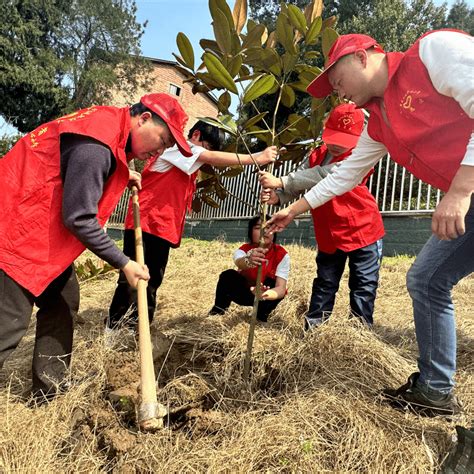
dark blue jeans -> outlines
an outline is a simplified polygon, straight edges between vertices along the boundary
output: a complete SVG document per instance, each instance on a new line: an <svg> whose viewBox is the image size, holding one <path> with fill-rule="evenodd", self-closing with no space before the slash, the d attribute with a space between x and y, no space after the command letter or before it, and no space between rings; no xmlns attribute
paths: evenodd
<svg viewBox="0 0 474 474"><path fill-rule="evenodd" d="M307 328L317 326L330 316L334 306L336 296L347 259L349 263L350 308L353 315L362 319L366 324L371 325L373 321L374 302L378 285L380 264L382 257L382 239L372 244L357 250L346 252L338 249L335 253L330 254L319 251L316 256L317 276L314 280L309 308L306 318Z"/></svg>
<svg viewBox="0 0 474 474"><path fill-rule="evenodd" d="M455 384L453 379L456 368L456 327L454 307L452 296L452 289L461 279L474 272L474 198L473 196L470 209L465 219L466 231L464 235L453 240L443 241L432 235L417 257L407 276L407 289L412 299L413 305L416 335L419 349L418 365L420 373L417 385L426 393L443 394L449 393Z"/></svg>

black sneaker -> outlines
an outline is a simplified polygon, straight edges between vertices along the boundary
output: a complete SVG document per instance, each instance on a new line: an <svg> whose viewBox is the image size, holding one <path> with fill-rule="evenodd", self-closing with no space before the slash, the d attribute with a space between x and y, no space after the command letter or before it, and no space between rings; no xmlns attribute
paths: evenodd
<svg viewBox="0 0 474 474"><path fill-rule="evenodd" d="M383 390L382 395L389 403L392 407L399 410L410 411L416 414L429 417L442 416L452 416L460 413L462 409L459 401L452 393L439 397L432 397L418 388L416 383L420 374L417 372L410 375L406 384L397 389L387 389Z"/></svg>

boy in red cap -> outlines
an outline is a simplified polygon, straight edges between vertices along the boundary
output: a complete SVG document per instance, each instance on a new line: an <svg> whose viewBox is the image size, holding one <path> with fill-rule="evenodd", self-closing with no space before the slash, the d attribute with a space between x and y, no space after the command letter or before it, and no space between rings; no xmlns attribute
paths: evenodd
<svg viewBox="0 0 474 474"><path fill-rule="evenodd" d="M366 185L367 175L360 184L351 191L328 202L319 208L311 210L318 249L316 260L318 277L314 279L309 307L305 320L305 329L318 326L328 318L334 307L335 298L347 260L350 271L349 278L351 313L370 326L373 322L373 312L379 276L384 228L381 216L376 202ZM322 135L323 145L317 148L310 154L304 167L282 178L277 178L266 172L261 172L260 181L263 188L262 199L270 204L286 204L319 182L327 173L325 166L340 162L350 156L352 150L356 145L364 125L364 113L352 104L343 104L334 108L329 115ZM277 188L276 192L268 190Z"/></svg>
<svg viewBox="0 0 474 474"><path fill-rule="evenodd" d="M0 161L0 305L0 367L18 344L28 328L34 303L38 308L35 345L33 359L33 393L38 400L49 399L62 386L70 361L73 337L73 321L79 305L79 287L73 268L73 262L87 247L103 260L123 271L130 285L135 286L139 279L149 279L148 270L124 255L102 229L131 178L139 185L136 176L131 176L126 162L134 158L144 160L162 154L165 149L176 143L184 155L192 155L183 133L187 116L177 101L167 94L148 94L132 107L93 106L42 125L20 139Z"/></svg>
<svg viewBox="0 0 474 474"><path fill-rule="evenodd" d="M374 164L389 152L392 159L422 180L446 192L433 214L432 223L433 234L417 257L407 276L407 287L412 300L419 353L418 364L419 371L411 375L407 383L399 388L384 391L394 407L412 410L430 416L458 413L461 409L453 393L456 364L456 328L451 290L460 280L474 271L474 83L473 79L474 57L474 39L463 31L443 30L428 33L415 42L406 52L385 53L372 37L364 35L345 35L338 38L329 53L325 71L307 88L311 94L322 97L334 91L370 111L369 122L350 158L293 205L275 215L269 224L272 230L281 230L298 214L310 208L315 208L353 188Z"/></svg>
<svg viewBox="0 0 474 474"><path fill-rule="evenodd" d="M220 151L223 138L218 128L199 120L188 133L188 143L192 152L192 157L184 157L181 150L176 147L170 148L166 152L147 163L142 175L142 189L139 196L145 260L150 272L150 279L147 286L148 314L151 323L155 312L157 291L163 281L170 249L179 247L184 228L186 212L190 207L195 189L198 172L203 163L215 166L229 166L258 164L262 166L274 161L277 155L277 150L275 146L268 147L262 152L252 155L231 153ZM117 286L109 310L106 332L116 329L122 324L134 329L138 320L137 301L137 291L128 285L124 273L120 272ZM124 253L134 259L135 253L132 206L130 202L125 223L124 242ZM160 192L164 185L167 189L166 193Z"/></svg>

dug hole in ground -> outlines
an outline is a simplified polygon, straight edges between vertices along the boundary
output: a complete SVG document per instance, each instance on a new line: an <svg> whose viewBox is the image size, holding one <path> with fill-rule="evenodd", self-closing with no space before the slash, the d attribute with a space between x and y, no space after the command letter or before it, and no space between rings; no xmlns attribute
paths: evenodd
<svg viewBox="0 0 474 474"><path fill-rule="evenodd" d="M104 342L103 326L118 274L112 272L81 283L81 306L77 321L69 391L49 405L34 409L28 408L19 398L29 385L34 325L0 373L0 472L296 472L350 471L359 472L435 472L451 446L455 423L469 426L474 417L474 318L472 310L473 276L463 280L454 291L458 325L458 356L457 393L466 411L458 420L430 419L395 411L380 402L378 394L383 387L401 385L416 368L417 351L410 300L405 287L405 275L413 259L406 257L384 258L372 332L347 319L348 309L347 272L343 280L331 321L309 334L303 334L301 315L306 309L315 272L314 250L294 245L285 246L293 259L288 297L281 303L267 325L256 328L250 386L241 377L251 309L233 306L225 316L208 316L219 272L232 267L232 253L237 244L185 240L180 249L172 251L152 328L159 400L171 413L164 429L154 434L137 432L135 412L139 374L139 357L134 339L123 331L109 348Z"/></svg>

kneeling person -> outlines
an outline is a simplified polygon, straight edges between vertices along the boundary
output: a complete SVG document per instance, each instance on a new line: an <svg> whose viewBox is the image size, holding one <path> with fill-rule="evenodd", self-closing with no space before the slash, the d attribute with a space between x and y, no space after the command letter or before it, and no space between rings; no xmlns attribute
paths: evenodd
<svg viewBox="0 0 474 474"><path fill-rule="evenodd" d="M290 256L284 248L276 243L276 234L271 235L266 233L264 237L264 248L259 248L259 243L261 223L260 217L256 216L249 221L248 228L248 243L242 245L234 253L233 258L238 270L230 269L221 273L217 284L215 302L209 314L224 314L232 302L245 306L253 306L258 267L262 264L262 299L259 303L257 317L259 321L266 322L269 315L285 297L287 290L287 284L290 268Z"/></svg>

